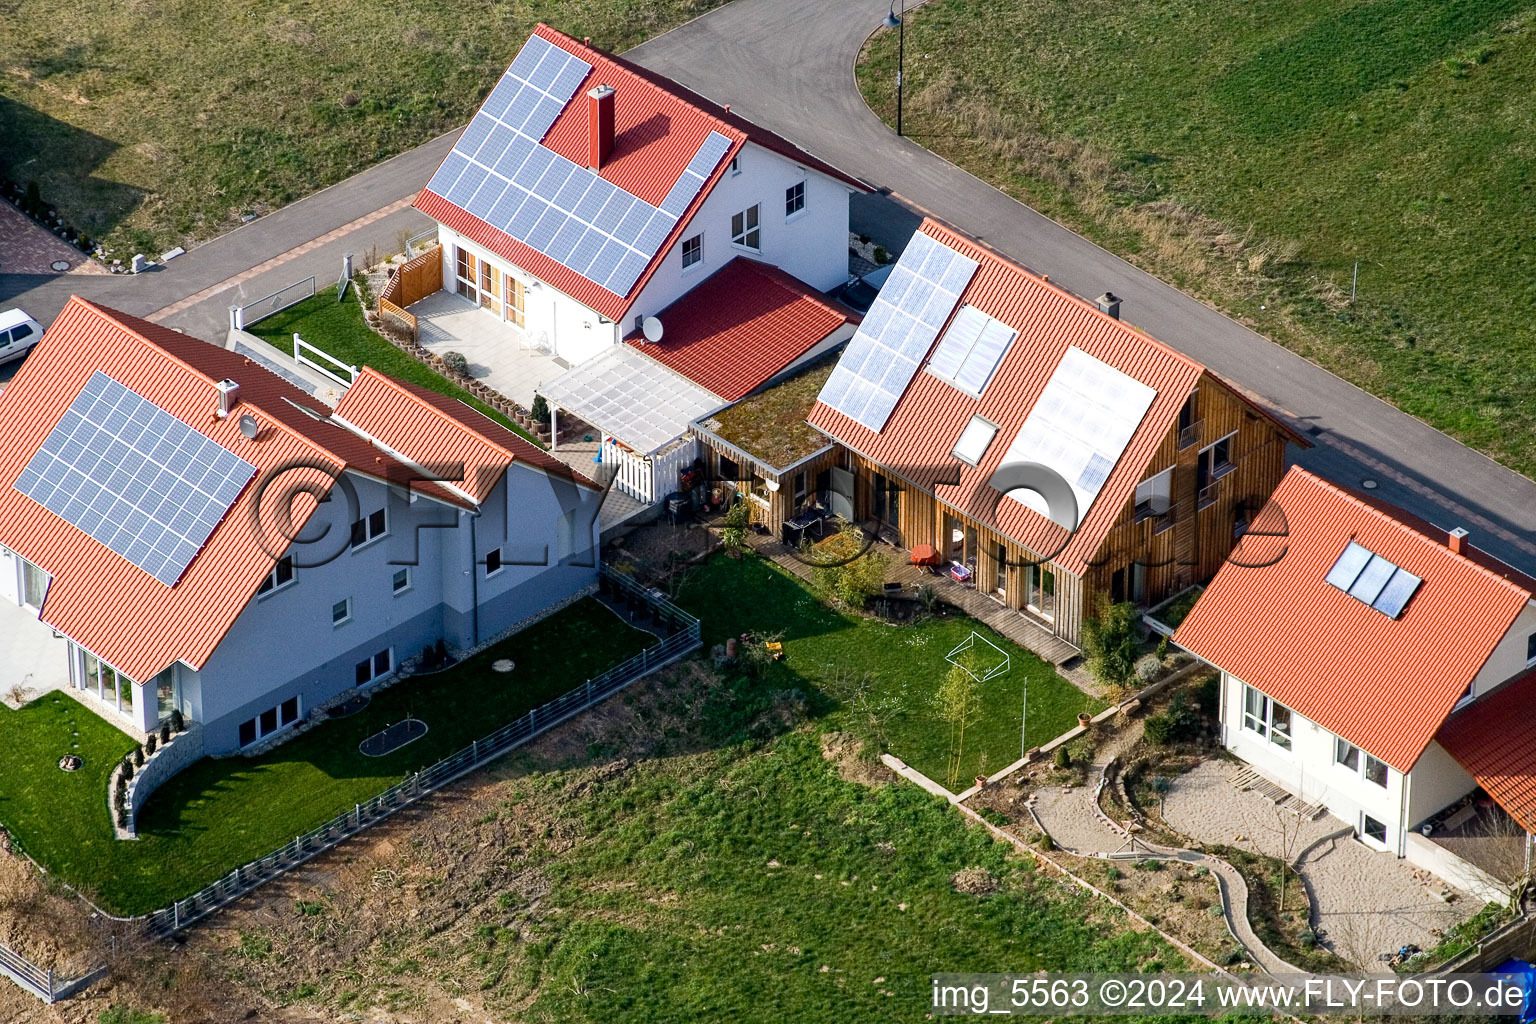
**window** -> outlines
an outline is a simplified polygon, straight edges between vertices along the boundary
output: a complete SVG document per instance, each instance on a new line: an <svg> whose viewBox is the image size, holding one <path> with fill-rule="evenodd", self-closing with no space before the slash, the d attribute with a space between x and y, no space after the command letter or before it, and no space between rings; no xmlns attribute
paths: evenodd
<svg viewBox="0 0 1536 1024"><path fill-rule="evenodd" d="M355 668L355 684L361 686L389 674L392 669L392 648L378 652L374 655L359 662Z"/></svg>
<svg viewBox="0 0 1536 1024"><path fill-rule="evenodd" d="M291 556L284 556L276 562L272 570L257 591L258 596L268 594L293 582L295 577L293 560Z"/></svg>
<svg viewBox="0 0 1536 1024"><path fill-rule="evenodd" d="M682 243L681 250L682 268L686 270L702 263L702 233L686 239Z"/></svg>
<svg viewBox="0 0 1536 1024"><path fill-rule="evenodd" d="M1385 763L1366 753L1364 763L1363 775L1365 780L1385 789L1388 785L1389 768Z"/></svg>
<svg viewBox="0 0 1536 1024"><path fill-rule="evenodd" d="M1362 814L1362 835L1380 844L1385 845L1387 833L1385 824L1367 814Z"/></svg>
<svg viewBox="0 0 1536 1024"><path fill-rule="evenodd" d="M117 671L107 664L81 649L81 669L79 687L109 706L125 714L131 715L134 710L133 682L127 676Z"/></svg>
<svg viewBox="0 0 1536 1024"><path fill-rule="evenodd" d="M973 416L956 442L951 454L957 459L971 466L977 466L984 456L998 430L998 426L980 416Z"/></svg>
<svg viewBox="0 0 1536 1024"><path fill-rule="evenodd" d="M154 693L157 704L157 720L163 721L170 717L176 705L175 666L166 669L156 676L152 683Z"/></svg>
<svg viewBox="0 0 1536 1024"><path fill-rule="evenodd" d="M350 604L350 598L334 603L332 613L333 626L337 626L349 621L351 617Z"/></svg>
<svg viewBox="0 0 1536 1024"><path fill-rule="evenodd" d="M1245 686L1244 697L1244 727L1266 738L1272 743L1286 750L1291 750L1292 714L1290 710L1251 686Z"/></svg>
<svg viewBox="0 0 1536 1024"><path fill-rule="evenodd" d="M728 166L729 174L736 175L741 173L741 169L739 160L739 156L732 158Z"/></svg>
<svg viewBox="0 0 1536 1024"><path fill-rule="evenodd" d="M732 459L724 455L718 455L718 465L719 477L722 481L734 483L742 479L738 464Z"/></svg>
<svg viewBox="0 0 1536 1024"><path fill-rule="evenodd" d="M795 475L793 483L794 487L794 504L797 508L804 503L807 497L807 475L805 471L800 471Z"/></svg>
<svg viewBox="0 0 1536 1024"><path fill-rule="evenodd" d="M500 571L503 567L501 551L498 547L487 552L485 561L486 567L486 575L490 576Z"/></svg>
<svg viewBox="0 0 1536 1024"><path fill-rule="evenodd" d="M1190 447L1198 441L1199 435L1198 390L1190 394L1180 411L1178 423L1178 446L1180 450Z"/></svg>
<svg viewBox="0 0 1536 1024"><path fill-rule="evenodd" d="M248 746L282 729L288 728L298 722L300 717L300 699L296 696L287 699L277 706L266 710L239 725L238 730L238 740L241 747Z"/></svg>
<svg viewBox="0 0 1536 1024"><path fill-rule="evenodd" d="M786 190L786 219L804 211L806 203L805 189L806 185L805 181L800 181Z"/></svg>
<svg viewBox="0 0 1536 1024"><path fill-rule="evenodd" d="M1200 451L1197 466L1197 490L1199 495L1198 506L1203 509L1215 501L1215 483L1235 468L1231 460L1231 446L1234 435L1229 435Z"/></svg>
<svg viewBox="0 0 1536 1024"><path fill-rule="evenodd" d="M889 479L879 474L874 474L872 480L872 501L874 518L879 522L892 526L899 525L900 493L899 487L894 479Z"/></svg>
<svg viewBox="0 0 1536 1024"><path fill-rule="evenodd" d="M380 509L353 523L351 530L351 547L355 549L381 537L386 533L387 523L386 509Z"/></svg>
<svg viewBox="0 0 1536 1024"><path fill-rule="evenodd" d="M1135 493L1134 521L1140 522L1150 518L1165 515L1171 507L1171 489L1173 468L1171 467L1138 483Z"/></svg>
<svg viewBox="0 0 1536 1024"><path fill-rule="evenodd" d="M29 324L24 323L13 328L10 333L10 341L14 342L18 342L32 335L34 331L33 327Z"/></svg>
<svg viewBox="0 0 1536 1024"><path fill-rule="evenodd" d="M1527 660L1528 666L1536 663L1536 632L1528 636L1527 647Z"/></svg>
<svg viewBox="0 0 1536 1024"><path fill-rule="evenodd" d="M407 591L410 587L410 575L409 568L402 568L394 573L392 579L392 593L397 595Z"/></svg>
<svg viewBox="0 0 1536 1024"><path fill-rule="evenodd" d="M755 251L760 251L759 205L755 204L743 212L733 215L731 223L731 242L738 246Z"/></svg>
<svg viewBox="0 0 1536 1024"><path fill-rule="evenodd" d="M1475 681L1469 683L1465 691L1458 699L1456 703L1453 707L1458 709L1469 703L1474 699Z"/></svg>
<svg viewBox="0 0 1536 1024"><path fill-rule="evenodd" d="M1354 772L1358 772L1361 752L1359 748L1340 738L1336 738L1334 758L1336 763Z"/></svg>

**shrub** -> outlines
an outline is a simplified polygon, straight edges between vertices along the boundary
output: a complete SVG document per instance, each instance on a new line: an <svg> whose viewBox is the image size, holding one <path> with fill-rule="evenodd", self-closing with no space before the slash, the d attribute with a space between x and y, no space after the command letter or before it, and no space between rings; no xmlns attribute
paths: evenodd
<svg viewBox="0 0 1536 1024"><path fill-rule="evenodd" d="M1053 764L1060 769L1066 769L1071 766L1072 760L1066 745L1057 746L1053 754Z"/></svg>
<svg viewBox="0 0 1536 1024"><path fill-rule="evenodd" d="M452 374L462 378L469 378L469 365L465 355L455 351L449 351L442 354L441 361L444 367Z"/></svg>
<svg viewBox="0 0 1536 1024"><path fill-rule="evenodd" d="M1230 966L1244 962L1247 957L1246 949L1239 945L1232 948L1225 958L1225 965Z"/></svg>
<svg viewBox="0 0 1536 1024"><path fill-rule="evenodd" d="M1056 850L1056 844L1050 835L1046 834L1042 834L1037 844L1042 851L1050 852Z"/></svg>
<svg viewBox="0 0 1536 1024"><path fill-rule="evenodd" d="M172 731L169 722L161 724L159 732L159 739L162 744L169 743Z"/></svg>
<svg viewBox="0 0 1536 1024"><path fill-rule="evenodd" d="M873 252L874 262L880 265L884 265L890 262L890 253L882 246L877 245Z"/></svg>
<svg viewBox="0 0 1536 1024"><path fill-rule="evenodd" d="M1317 943L1317 935L1310 929L1302 929L1297 936L1298 943L1304 948L1313 948Z"/></svg>
<svg viewBox="0 0 1536 1024"><path fill-rule="evenodd" d="M531 405L529 412L530 417L538 424L547 427L551 421L551 410L545 397L541 394L536 394Z"/></svg>
<svg viewBox="0 0 1536 1024"><path fill-rule="evenodd" d="M1113 866L1109 866L1106 871L1106 878L1111 881L1118 880L1124 876L1119 869Z"/></svg>
<svg viewBox="0 0 1536 1024"><path fill-rule="evenodd" d="M147 738L145 742L144 747L147 755L153 755L156 751L158 740L157 736L152 733Z"/></svg>
<svg viewBox="0 0 1536 1024"><path fill-rule="evenodd" d="M186 726L185 718L179 709L174 709L171 714L169 720L172 731L179 733L185 730Z"/></svg>
<svg viewBox="0 0 1536 1024"><path fill-rule="evenodd" d="M858 527L848 524L836 535L817 546L815 556L837 564L819 565L812 569L812 585L829 600L848 608L861 608L869 599L882 591L890 561L888 555L867 550L867 537Z"/></svg>
<svg viewBox="0 0 1536 1024"><path fill-rule="evenodd" d="M721 534L722 543L728 551L741 548L744 544L751 513L745 499L740 499L725 512Z"/></svg>
<svg viewBox="0 0 1536 1024"><path fill-rule="evenodd" d="M1191 741L1199 736L1201 729L1200 715L1189 702L1186 692L1180 691L1173 698L1166 712L1149 717L1145 724L1145 734L1149 742L1156 746L1167 746Z"/></svg>
<svg viewBox="0 0 1536 1024"><path fill-rule="evenodd" d="M1219 717L1220 689L1220 682L1218 676L1210 675L1201 680L1195 689L1195 700L1200 714L1207 719L1214 720Z"/></svg>
<svg viewBox="0 0 1536 1024"><path fill-rule="evenodd" d="M1097 614L1084 621L1082 635L1089 669L1100 682L1110 686L1125 686L1134 679L1140 643L1139 610L1130 602L1112 604L1107 597L1101 596L1098 603Z"/></svg>
<svg viewBox="0 0 1536 1024"><path fill-rule="evenodd" d="M121 764L121 776L125 779L131 779L134 774L134 767L131 758L125 757Z"/></svg>
<svg viewBox="0 0 1536 1024"><path fill-rule="evenodd" d="M143 766L145 759L145 753L142 743L131 752L135 766Z"/></svg>
<svg viewBox="0 0 1536 1024"><path fill-rule="evenodd" d="M929 584L922 584L915 589L915 598L919 606L925 613L934 614L939 604L939 597L937 589Z"/></svg>

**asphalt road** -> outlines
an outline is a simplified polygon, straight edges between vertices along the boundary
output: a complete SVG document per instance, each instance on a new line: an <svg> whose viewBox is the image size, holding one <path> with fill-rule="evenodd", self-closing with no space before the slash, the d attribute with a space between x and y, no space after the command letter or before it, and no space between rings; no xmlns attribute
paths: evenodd
<svg viewBox="0 0 1536 1024"><path fill-rule="evenodd" d="M1377 494L1445 528L1465 526L1475 544L1536 575L1536 485L1152 277L893 132L869 111L855 87L852 69L860 47L887 12L888 0L738 0L629 51L628 56L759 122L886 192L854 201L852 226L898 252L927 210L1086 298L1110 289L1123 298L1123 317L1270 403L1312 435L1316 445L1295 460L1331 480L1357 487L1372 480ZM22 305L46 324L74 291L140 315L157 314L167 324L211 340L223 338L228 308L314 273L321 285L334 282L342 253L397 247L399 238L429 226L426 218L406 208L382 213L418 191L452 143L449 134L199 247L143 277L0 278L0 306Z"/></svg>

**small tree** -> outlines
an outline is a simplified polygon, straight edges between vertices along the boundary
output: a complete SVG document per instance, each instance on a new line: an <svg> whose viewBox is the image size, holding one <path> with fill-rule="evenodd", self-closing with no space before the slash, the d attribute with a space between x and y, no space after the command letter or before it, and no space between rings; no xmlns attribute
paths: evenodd
<svg viewBox="0 0 1536 1024"><path fill-rule="evenodd" d="M1134 677L1140 642L1139 612L1135 604L1128 602L1113 604L1101 594L1097 608L1097 614L1084 621L1082 635L1089 669L1100 682L1108 686L1125 687Z"/></svg>
<svg viewBox="0 0 1536 1024"><path fill-rule="evenodd" d="M1286 886L1294 867L1293 863L1303 830L1303 822L1299 814L1277 805L1273 809L1275 822L1268 828L1275 838L1275 845L1279 852L1279 892L1277 900L1278 910L1282 912L1286 911Z"/></svg>
<svg viewBox="0 0 1536 1024"><path fill-rule="evenodd" d="M548 427L551 421L551 415L550 408L546 399L542 394L536 394L529 410L530 417L539 425Z"/></svg>
<svg viewBox="0 0 1536 1024"><path fill-rule="evenodd" d="M947 787L952 791L956 791L963 759L965 731L981 717L981 690L978 680L962 666L957 664L950 668L935 698L935 706L938 717L946 724L948 736Z"/></svg>
<svg viewBox="0 0 1536 1024"><path fill-rule="evenodd" d="M125 757L121 764L121 773L123 778L130 779L134 776L134 767L131 758Z"/></svg>

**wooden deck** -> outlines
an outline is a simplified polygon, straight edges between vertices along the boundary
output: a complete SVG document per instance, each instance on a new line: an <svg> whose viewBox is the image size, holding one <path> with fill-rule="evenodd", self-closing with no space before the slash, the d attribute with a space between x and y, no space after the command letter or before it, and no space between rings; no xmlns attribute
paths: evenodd
<svg viewBox="0 0 1536 1024"><path fill-rule="evenodd" d="M943 601L960 609L1053 665L1060 665L1080 656L1080 650L1030 618L977 591L974 587L957 583L946 574L934 575L922 567L909 564L908 550L880 542L874 549L890 556L891 565L886 574L887 581L902 583L908 592L919 586L932 586ZM809 579L812 569L794 555L790 547L773 538L749 533L748 542L756 551L802 578Z"/></svg>

